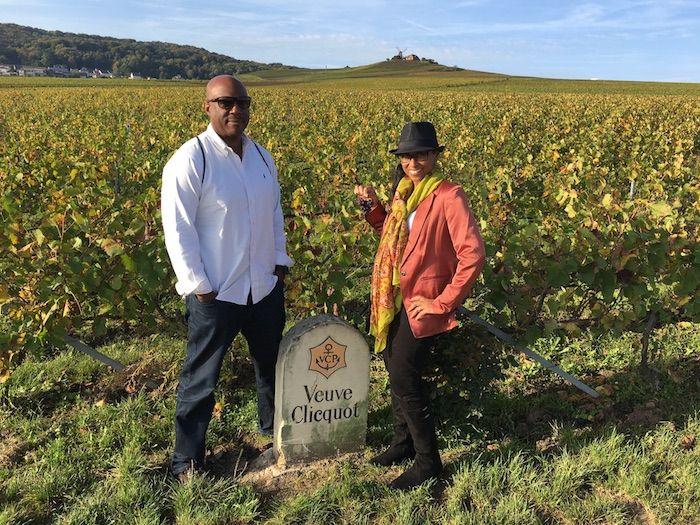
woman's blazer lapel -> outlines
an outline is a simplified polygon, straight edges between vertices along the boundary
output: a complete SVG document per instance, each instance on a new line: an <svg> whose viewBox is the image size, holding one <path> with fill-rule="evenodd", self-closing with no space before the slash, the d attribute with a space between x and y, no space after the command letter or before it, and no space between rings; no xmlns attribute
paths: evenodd
<svg viewBox="0 0 700 525"><path fill-rule="evenodd" d="M415 248L428 215L433 205L436 195L437 188L416 208L416 213L409 235L406 247L403 254L402 265L406 262L411 253Z"/></svg>

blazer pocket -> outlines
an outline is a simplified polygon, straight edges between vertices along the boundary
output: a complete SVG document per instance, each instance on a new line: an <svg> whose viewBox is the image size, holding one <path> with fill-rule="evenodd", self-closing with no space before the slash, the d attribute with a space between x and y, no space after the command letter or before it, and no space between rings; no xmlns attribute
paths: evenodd
<svg viewBox="0 0 700 525"><path fill-rule="evenodd" d="M422 295L431 299L437 297L442 291L450 279L450 275L427 275L421 277L416 284L414 291L415 295Z"/></svg>
<svg viewBox="0 0 700 525"><path fill-rule="evenodd" d="M439 280L437 279L449 280L451 276L448 274L434 275L436 274L428 274L430 275L425 275L421 276L419 280Z"/></svg>

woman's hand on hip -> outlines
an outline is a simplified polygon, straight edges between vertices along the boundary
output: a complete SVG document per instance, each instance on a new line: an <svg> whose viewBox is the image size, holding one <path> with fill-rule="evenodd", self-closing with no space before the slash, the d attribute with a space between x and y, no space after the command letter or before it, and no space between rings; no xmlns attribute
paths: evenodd
<svg viewBox="0 0 700 525"><path fill-rule="evenodd" d="M407 311L418 320L429 315L435 315L443 313L434 305L433 300L419 295L411 299L410 304Z"/></svg>

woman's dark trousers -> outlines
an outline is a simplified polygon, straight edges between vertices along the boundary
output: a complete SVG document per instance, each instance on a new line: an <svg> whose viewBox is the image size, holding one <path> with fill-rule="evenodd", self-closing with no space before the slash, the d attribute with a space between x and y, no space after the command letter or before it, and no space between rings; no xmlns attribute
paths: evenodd
<svg viewBox="0 0 700 525"><path fill-rule="evenodd" d="M271 293L256 304L241 305L215 300L209 303L201 303L193 294L186 298L186 313L188 325L187 353L179 379L175 420L176 439L171 468L174 474L182 473L191 466L201 468L204 462L205 448L205 437L215 403L214 392L219 376L224 356L238 333L242 332L247 341L255 371L258 400L259 429L264 433L271 433L273 428L274 406L275 369L280 342L285 321L283 285L279 281Z"/></svg>
<svg viewBox="0 0 700 525"><path fill-rule="evenodd" d="M394 435L390 449L403 450L415 453L414 471L419 476L432 477L442 469L437 444L434 421L429 405L429 400L422 376L435 337L416 339L411 331L405 310L402 308L393 321L389 330L387 345L383 353L384 361L389 375L394 423ZM412 457L413 453L405 456Z"/></svg>

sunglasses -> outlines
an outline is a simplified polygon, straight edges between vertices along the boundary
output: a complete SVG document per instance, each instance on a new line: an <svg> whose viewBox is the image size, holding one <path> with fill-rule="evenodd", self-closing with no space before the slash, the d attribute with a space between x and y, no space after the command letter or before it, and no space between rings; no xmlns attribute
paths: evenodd
<svg viewBox="0 0 700 525"><path fill-rule="evenodd" d="M428 157L429 151L425 151L421 152L403 153L397 156L403 161L409 161L412 159L419 161L425 161Z"/></svg>
<svg viewBox="0 0 700 525"><path fill-rule="evenodd" d="M244 110L248 110L251 105L251 97L220 97L206 101L210 103L215 102L222 110L230 111L235 105L239 108Z"/></svg>

